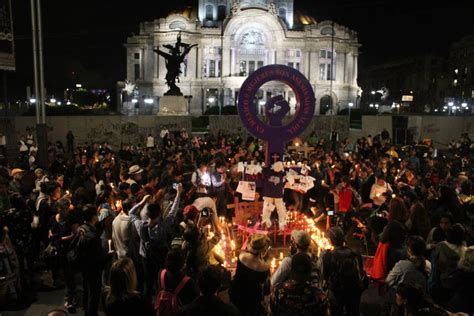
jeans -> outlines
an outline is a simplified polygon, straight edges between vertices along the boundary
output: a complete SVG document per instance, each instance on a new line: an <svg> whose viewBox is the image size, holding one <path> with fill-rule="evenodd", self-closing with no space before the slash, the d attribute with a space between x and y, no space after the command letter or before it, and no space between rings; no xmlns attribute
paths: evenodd
<svg viewBox="0 0 474 316"><path fill-rule="evenodd" d="M282 198L263 197L264 202L263 209L262 219L262 223L266 224L269 228L272 224L270 218L272 211L276 207L278 213L279 223L279 229L282 230L284 229L286 223L286 219L287 211L284 203Z"/></svg>
<svg viewBox="0 0 474 316"><path fill-rule="evenodd" d="M101 292L101 281L102 269L93 267L95 268L89 268L82 270L83 282L83 288L84 292L83 297L83 308L86 316L98 316L98 311Z"/></svg>

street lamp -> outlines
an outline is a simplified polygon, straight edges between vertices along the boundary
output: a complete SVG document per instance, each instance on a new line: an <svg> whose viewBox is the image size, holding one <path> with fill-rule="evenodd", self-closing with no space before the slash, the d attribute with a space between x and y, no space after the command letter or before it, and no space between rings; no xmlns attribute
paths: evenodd
<svg viewBox="0 0 474 316"><path fill-rule="evenodd" d="M145 104L153 104L154 102L153 98L145 98L144 100Z"/></svg>
<svg viewBox="0 0 474 316"><path fill-rule="evenodd" d="M355 105L351 102L349 102L348 105L348 113L350 119L351 112L351 108Z"/></svg>
<svg viewBox="0 0 474 316"><path fill-rule="evenodd" d="M30 98L29 101L31 104L35 104L36 103L36 99L34 98Z"/></svg>
<svg viewBox="0 0 474 316"><path fill-rule="evenodd" d="M50 100L51 103L56 103L56 100L53 96Z"/></svg>
<svg viewBox="0 0 474 316"><path fill-rule="evenodd" d="M138 103L138 99L134 98L130 101L134 104Z"/></svg>
<svg viewBox="0 0 474 316"><path fill-rule="evenodd" d="M455 102L450 101L452 102L448 102L449 109L448 114L449 116L451 113L451 108L453 107L454 103Z"/></svg>
<svg viewBox="0 0 474 316"><path fill-rule="evenodd" d="M371 92L372 95L375 95L376 93L375 89L374 91L373 89Z"/></svg>

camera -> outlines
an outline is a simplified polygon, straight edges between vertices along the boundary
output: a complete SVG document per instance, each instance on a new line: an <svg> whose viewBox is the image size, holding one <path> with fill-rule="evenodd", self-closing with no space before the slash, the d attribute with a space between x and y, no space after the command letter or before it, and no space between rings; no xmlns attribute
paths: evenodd
<svg viewBox="0 0 474 316"><path fill-rule="evenodd" d="M329 212L328 210L328 216L334 216L334 212L335 214L334 210L330 210Z"/></svg>
<svg viewBox="0 0 474 316"><path fill-rule="evenodd" d="M206 217L210 217L210 216L212 213L212 209L207 208L203 208L205 209L202 209L201 214L201 216Z"/></svg>

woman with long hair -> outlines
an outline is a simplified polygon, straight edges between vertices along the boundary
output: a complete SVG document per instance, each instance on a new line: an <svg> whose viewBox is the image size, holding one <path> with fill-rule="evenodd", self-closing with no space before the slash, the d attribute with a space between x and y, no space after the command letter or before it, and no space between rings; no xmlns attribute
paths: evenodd
<svg viewBox="0 0 474 316"><path fill-rule="evenodd" d="M264 297L270 293L270 271L269 266L264 258L270 246L270 241L268 237L264 235L256 234L251 236L246 252L241 253L238 259L236 272L230 288L230 297L232 302L239 310L242 316L256 316L265 315L263 304Z"/></svg>
<svg viewBox="0 0 474 316"><path fill-rule="evenodd" d="M390 201L389 208L388 223L385 227L380 237L380 242L389 244L387 255L387 267L386 272L390 271L397 262L405 257L405 244L408 233L405 223L408 217L408 212L404 202L401 198L395 198Z"/></svg>
<svg viewBox="0 0 474 316"><path fill-rule="evenodd" d="M136 291L137 283L135 268L132 260L126 257L115 261L111 268L110 275L110 286L106 291L103 304L104 306L104 310L107 316L144 315L144 316L151 315L154 313L152 305L146 300L141 297L140 293Z"/></svg>

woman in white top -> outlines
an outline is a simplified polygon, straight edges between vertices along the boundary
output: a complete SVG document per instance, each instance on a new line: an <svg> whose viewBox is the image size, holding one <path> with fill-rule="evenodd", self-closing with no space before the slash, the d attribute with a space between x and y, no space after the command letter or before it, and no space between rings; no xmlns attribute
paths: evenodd
<svg viewBox="0 0 474 316"><path fill-rule="evenodd" d="M384 194L388 192L392 192L392 189L390 185L385 181L385 177L384 175L380 175L377 179L377 181L372 185L371 190L369 197L373 202L374 205L379 206L383 205L384 204L386 200L386 196Z"/></svg>

